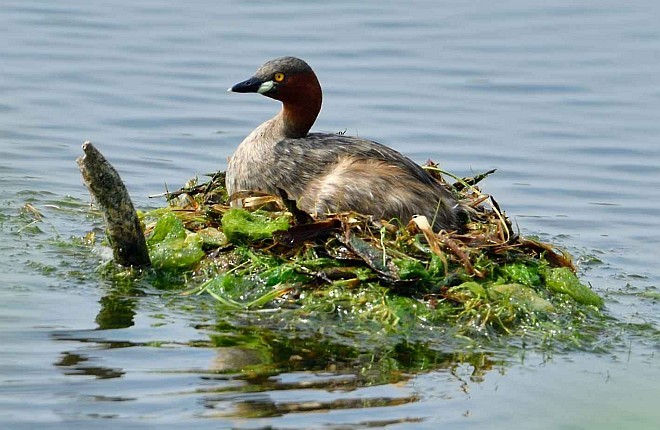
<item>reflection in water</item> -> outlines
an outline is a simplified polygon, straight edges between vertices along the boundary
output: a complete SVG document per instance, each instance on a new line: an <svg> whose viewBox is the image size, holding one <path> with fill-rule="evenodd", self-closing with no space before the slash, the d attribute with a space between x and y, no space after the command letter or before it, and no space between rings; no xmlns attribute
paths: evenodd
<svg viewBox="0 0 660 430"><path fill-rule="evenodd" d="M423 344L411 344L404 342L374 350L363 349L330 342L326 339L279 336L274 331L263 330L237 329L230 336L233 342L242 347L219 347L214 367L223 375L208 375L203 378L209 382L218 381L217 387L212 384L198 391L204 394L204 406L212 411L204 416L240 417L244 418L273 417L292 413L394 406L420 401L419 396L408 392L397 396L365 395L372 387L388 384L404 384L420 372L439 371L449 373L462 391L467 392L467 382L462 379L466 373L471 382L479 382L487 372L493 369L495 362L485 353L444 353L436 351ZM253 358L260 357L260 361L235 361L240 367L231 369L227 361L227 350L231 350L230 357L244 356ZM225 382L232 370L242 372L231 376L233 380L243 382L240 386L227 386ZM216 333L210 336L214 344L228 343L226 336ZM276 393L291 391L295 396L285 396ZM283 397L287 400L276 400Z"/></svg>
<svg viewBox="0 0 660 430"><path fill-rule="evenodd" d="M113 295L109 295L104 297L100 300L101 308L96 318L96 322L100 330L107 329L113 329L131 327L134 323L136 302L135 298L129 298Z"/></svg>
<svg viewBox="0 0 660 430"><path fill-rule="evenodd" d="M226 417L255 418L273 417L280 416L291 413L314 412L323 412L331 410L357 409L366 408L397 406L418 401L420 399L416 396L396 398L372 398L362 399L360 398L338 399L330 401L284 402L278 403L268 399L260 400L250 400L234 402L232 406L233 410L230 412L226 410L221 401L217 407L214 400L205 402L205 407L219 411L205 416Z"/></svg>
<svg viewBox="0 0 660 430"><path fill-rule="evenodd" d="M390 389L387 396L372 394L373 387L394 383L403 387L410 378L421 371L446 371L453 375L461 390L466 391L467 384L454 374L454 370L463 367L462 360L469 358L472 362L488 363L485 369L473 367L474 374L483 374L491 366L484 354L466 357L437 353L417 346L403 345L381 354L373 354L341 348L334 352L328 349L329 345L325 343L312 343L303 339L295 339L289 347L298 344L307 357L289 356L290 348L276 348L273 352L272 361L265 367L279 369L271 374L258 372L239 377L245 384L239 388L209 388L204 391L204 406L212 411L204 416L252 418L275 417L293 413L324 412L332 410L361 409L397 406L420 401L419 395L405 390ZM317 359L320 352L329 353L324 361ZM416 357L412 362L402 358L410 358L411 351ZM383 423L376 421L367 421L373 425ZM292 392L291 396L280 394L287 391ZM418 421L421 417L412 419Z"/></svg>
<svg viewBox="0 0 660 430"><path fill-rule="evenodd" d="M94 366L80 365L90 359L86 357L75 353L64 352L62 358L54 364L59 367L64 368L64 375L79 375L92 376L99 379L104 379L119 378L125 374L124 370Z"/></svg>
<svg viewBox="0 0 660 430"><path fill-rule="evenodd" d="M417 374L434 371L447 375L449 396L467 392L468 382L477 382L497 364L485 353L445 353L434 350L423 344L402 342L373 349L349 346L320 337L288 337L287 333L252 327L234 327L230 334L226 321L220 321L217 326L208 326L204 329L210 333L208 342L197 341L179 345L170 341L128 342L115 339L123 330L92 330L61 332L54 339L68 342L79 342L81 347L74 352L66 350L55 364L67 376L94 376L95 380L116 378L117 382L111 385L97 383L82 390L79 397L103 403L136 401L146 414L152 407L150 397L167 398L173 403L192 396L204 408L195 415L201 418L235 418L248 419L282 417L290 414L309 413L400 406L417 403L422 399L407 383ZM147 378L158 374L159 385L152 394L135 395L136 387L132 386L130 380ZM421 421L424 417L407 415L393 420L365 419L360 425L368 426ZM180 366L197 352L213 352L212 358L184 369ZM112 362L120 358L125 362L137 362L139 368L118 368L89 363ZM150 358L150 365L143 369L144 353ZM167 381L170 377L177 381L172 386ZM121 356L112 353L119 347Z"/></svg>

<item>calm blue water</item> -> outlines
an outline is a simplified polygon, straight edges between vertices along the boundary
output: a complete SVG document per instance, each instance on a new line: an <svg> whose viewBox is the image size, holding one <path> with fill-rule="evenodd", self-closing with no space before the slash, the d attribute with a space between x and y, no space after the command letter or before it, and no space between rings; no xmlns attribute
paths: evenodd
<svg viewBox="0 0 660 430"><path fill-rule="evenodd" d="M356 428L378 425L400 428L655 429L660 425L660 354L658 310L660 215L660 1L513 1L485 2L443 1L392 2L386 1L283 2L245 1L3 1L0 7L0 238L0 428L225 428ZM283 55L301 56L315 68L324 87L325 103L315 131L346 131L393 146L421 163L431 158L458 175L498 168L485 185L523 231L563 245L580 257L582 278L606 297L609 315L630 325L606 354L587 352L505 354L491 370L477 377L469 364L431 370L398 383L336 390L306 382L346 376L307 369L274 375L272 389L248 394L249 380L208 377L236 365L234 351L193 346L208 339L214 313L197 300L173 299L142 292L127 292L128 323L115 328L102 324L103 298L115 288L94 271L99 260L84 249L59 248L99 224L88 212L89 199L74 162L83 140L92 140L120 171L138 207L162 205L147 196L177 187L196 174L225 170L227 157L250 130L275 113L279 106L264 97L226 93L226 88L245 78L267 59ZM256 419L245 412L258 403L280 412ZM324 408L337 400L366 401L362 406ZM37 222L25 205L38 209L44 217ZM369 399L391 399L391 403L367 406ZM309 405L305 413L286 405Z"/></svg>

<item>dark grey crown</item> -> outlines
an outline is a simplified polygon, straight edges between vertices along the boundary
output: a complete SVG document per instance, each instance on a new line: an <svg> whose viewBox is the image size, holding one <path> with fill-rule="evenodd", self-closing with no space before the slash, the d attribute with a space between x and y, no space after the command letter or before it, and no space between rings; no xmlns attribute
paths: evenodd
<svg viewBox="0 0 660 430"><path fill-rule="evenodd" d="M281 57L268 61L257 69L255 76L264 78L269 77L276 72L281 72L286 74L290 74L308 72L313 72L310 66L304 61L295 57L288 56L284 57Z"/></svg>

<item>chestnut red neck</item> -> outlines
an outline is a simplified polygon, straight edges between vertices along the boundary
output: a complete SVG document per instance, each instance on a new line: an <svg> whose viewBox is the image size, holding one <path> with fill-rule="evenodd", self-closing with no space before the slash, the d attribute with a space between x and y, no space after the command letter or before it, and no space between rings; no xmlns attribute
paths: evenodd
<svg viewBox="0 0 660 430"><path fill-rule="evenodd" d="M311 73L302 73L290 76L286 84L279 88L274 98L283 102L283 108L281 112L284 128L283 132L286 137L296 138L305 137L313 125L321 109L322 103L322 92L321 87L315 74Z"/></svg>

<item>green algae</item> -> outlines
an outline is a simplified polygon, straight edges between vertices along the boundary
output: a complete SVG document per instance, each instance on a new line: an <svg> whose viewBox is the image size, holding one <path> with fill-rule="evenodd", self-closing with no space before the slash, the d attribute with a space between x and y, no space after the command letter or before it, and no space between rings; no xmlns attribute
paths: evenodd
<svg viewBox="0 0 660 430"><path fill-rule="evenodd" d="M272 218L262 212L249 212L239 209L229 209L224 214L221 221L223 230L225 234L230 241L245 241L266 239L271 238L274 232L289 229L289 220L283 216L279 216Z"/></svg>
<svg viewBox="0 0 660 430"><path fill-rule="evenodd" d="M566 294L580 304L591 305L599 308L605 305L603 299L590 289L579 281L575 274L566 268L554 268L546 271L546 284L549 290L559 293Z"/></svg>
<svg viewBox="0 0 660 430"><path fill-rule="evenodd" d="M539 273L539 269L538 265L528 261L527 264L518 263L503 265L497 268L499 275L508 282L518 283L527 286L540 286L542 281Z"/></svg>
<svg viewBox="0 0 660 430"><path fill-rule="evenodd" d="M515 306L523 309L528 313L544 313L546 314L555 310L554 304L542 297L532 289L520 284L495 284L489 290L489 297L502 302L510 301Z"/></svg>
<svg viewBox="0 0 660 430"><path fill-rule="evenodd" d="M147 244L149 251L149 256L154 267L162 269L179 269L189 267L197 263L206 255L202 249L203 240L198 234L186 230L182 222L171 212L163 215L156 223L151 234L147 237Z"/></svg>
<svg viewBox="0 0 660 430"><path fill-rule="evenodd" d="M166 212L159 218L150 234L148 235L147 240L148 245L152 247L160 243L172 240L181 239L185 239L187 232L182 222L172 212Z"/></svg>

